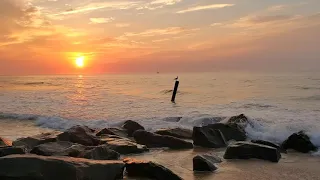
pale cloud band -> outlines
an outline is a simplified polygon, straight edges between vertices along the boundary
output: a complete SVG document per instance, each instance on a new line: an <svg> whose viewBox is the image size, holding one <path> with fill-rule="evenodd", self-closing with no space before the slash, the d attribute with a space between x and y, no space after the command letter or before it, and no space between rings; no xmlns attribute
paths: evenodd
<svg viewBox="0 0 320 180"><path fill-rule="evenodd" d="M222 8L234 6L236 4L210 4L212 5L199 6L191 7L184 10L178 11L177 13L179 14L191 12L204 10L213 9L220 9Z"/></svg>

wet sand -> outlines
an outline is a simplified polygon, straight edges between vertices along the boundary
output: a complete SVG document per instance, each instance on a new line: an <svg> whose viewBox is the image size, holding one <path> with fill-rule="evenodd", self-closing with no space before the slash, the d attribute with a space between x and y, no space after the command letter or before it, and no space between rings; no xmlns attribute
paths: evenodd
<svg viewBox="0 0 320 180"><path fill-rule="evenodd" d="M313 156L309 154L303 154L291 151L287 154L282 154L282 157L278 163L274 163L257 159L245 160L223 160L223 163L217 164L218 170L212 173L193 173L192 160L195 155L209 152L213 152L222 158L224 153L225 149L211 150L213 149L195 149L193 150L180 151L164 150L154 150L147 154L129 156L138 159L152 161L156 162L170 169L181 177L186 180L212 180L210 179L219 180L280 180L315 180L320 179L320 172L319 168L320 162L320 157Z"/></svg>

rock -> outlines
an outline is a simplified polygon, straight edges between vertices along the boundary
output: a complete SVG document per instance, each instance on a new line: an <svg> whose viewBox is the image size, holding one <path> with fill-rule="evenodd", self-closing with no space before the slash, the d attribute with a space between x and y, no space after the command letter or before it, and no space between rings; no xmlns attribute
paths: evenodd
<svg viewBox="0 0 320 180"><path fill-rule="evenodd" d="M213 171L217 170L217 166L216 168L215 163L220 163L223 161L220 158L212 154L204 154L202 155L198 155L193 158L193 171Z"/></svg>
<svg viewBox="0 0 320 180"><path fill-rule="evenodd" d="M44 133L37 135L29 137L23 138L18 139L12 143L14 147L15 146L24 146L29 150L30 150L34 147L38 145L50 142L54 142L57 141L57 136L61 133L59 132L53 132L49 133Z"/></svg>
<svg viewBox="0 0 320 180"><path fill-rule="evenodd" d="M197 146L199 146L211 148L217 148L226 147L227 145L226 141L223 134L222 134L220 130L207 128L195 127L194 126L193 133L193 144Z"/></svg>
<svg viewBox="0 0 320 180"><path fill-rule="evenodd" d="M293 149L299 152L306 153L310 152L311 151L316 151L317 149L317 148L310 140L309 136L304 133L305 132L301 131L300 132L292 134L288 139L284 141L281 147L286 150L289 149Z"/></svg>
<svg viewBox="0 0 320 180"><path fill-rule="evenodd" d="M108 179L113 180L118 179L122 179L124 167L124 163L120 161L100 161L77 158L63 157L50 157L31 155L11 155L4 157L0 158L0 179L7 180L18 180L16 179L25 180L86 180L90 179L99 180L104 180Z"/></svg>
<svg viewBox="0 0 320 180"><path fill-rule="evenodd" d="M146 147L146 146L138 144L134 142L129 139L125 138L124 138L105 137L101 139L109 149L111 149L121 154L127 155L128 154L133 154L142 153L150 150Z"/></svg>
<svg viewBox="0 0 320 180"><path fill-rule="evenodd" d="M105 145L102 145L95 147L91 149L87 149L86 152L85 150L83 156L79 156L87 159L102 160L116 160L120 159L120 154L117 152L113 150L109 149L109 147Z"/></svg>
<svg viewBox="0 0 320 180"><path fill-rule="evenodd" d="M225 159L248 159L253 158L271 161L272 162L278 162L281 157L281 155L279 149L269 146L247 142L237 142L228 146L224 156Z"/></svg>
<svg viewBox="0 0 320 180"><path fill-rule="evenodd" d="M96 136L109 135L114 135L122 137L127 137L127 131L123 129L115 128L105 128L101 130L96 134Z"/></svg>
<svg viewBox="0 0 320 180"><path fill-rule="evenodd" d="M280 150L280 152L285 153L287 153L286 150L283 149L278 145L274 143L268 141L260 140L251 140L252 143L260 144L270 146L276 148Z"/></svg>
<svg viewBox="0 0 320 180"><path fill-rule="evenodd" d="M93 134L94 131L89 128L85 126L75 126L58 135L58 140L63 141L67 141L80 144L87 146L96 146L100 144L100 142L99 138L94 135Z"/></svg>
<svg viewBox="0 0 320 180"><path fill-rule="evenodd" d="M192 139L192 132L193 134L192 130L179 128L172 128L168 129L161 129L156 131L155 133L161 135L166 135L175 137L179 138L188 139Z"/></svg>
<svg viewBox="0 0 320 180"><path fill-rule="evenodd" d="M117 160L120 158L120 154L110 149L107 146L103 145L94 147L88 147L78 144L64 141L60 141L58 142L48 143L39 145L33 148L30 152L30 153L44 156L66 156L82 158L98 160Z"/></svg>
<svg viewBox="0 0 320 180"><path fill-rule="evenodd" d="M230 124L234 123L237 124L247 124L248 122L248 118L243 114L239 114L241 115L231 117L228 121L227 123Z"/></svg>
<svg viewBox="0 0 320 180"><path fill-rule="evenodd" d="M181 180L182 178L175 174L170 170L161 165L152 162L148 162L136 160L128 158L124 160L127 174L130 177L148 178L152 179L161 180Z"/></svg>
<svg viewBox="0 0 320 180"><path fill-rule="evenodd" d="M173 149L188 149L193 148L193 144L189 142L175 137L163 135L160 135L142 130L137 130L133 135L134 138L137 143L145 145L150 148L161 147L167 147Z"/></svg>
<svg viewBox="0 0 320 180"><path fill-rule="evenodd" d="M234 140L237 141L245 141L247 137L246 138L246 133L242 127L240 125L236 124L229 124L218 123L214 124L210 124L206 126L200 127L204 129L205 129L220 130L221 132L224 136L226 141ZM205 130L207 131L209 130Z"/></svg>
<svg viewBox="0 0 320 180"><path fill-rule="evenodd" d="M125 122L122 127L127 130L128 136L131 137L132 137L133 133L138 130L144 130L144 127L138 123L134 121L130 120L129 120Z"/></svg>
<svg viewBox="0 0 320 180"><path fill-rule="evenodd" d="M11 155L16 154L25 154L26 152L25 148L23 147L11 147L7 146L9 147L0 147L0 157Z"/></svg>
<svg viewBox="0 0 320 180"><path fill-rule="evenodd" d="M8 140L4 138L1 138L0 136L0 147L3 146L12 146L12 141Z"/></svg>

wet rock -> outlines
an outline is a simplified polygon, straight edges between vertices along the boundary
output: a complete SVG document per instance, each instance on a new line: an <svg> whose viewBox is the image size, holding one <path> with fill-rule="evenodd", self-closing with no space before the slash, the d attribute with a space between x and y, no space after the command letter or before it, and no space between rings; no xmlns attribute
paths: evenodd
<svg viewBox="0 0 320 180"><path fill-rule="evenodd" d="M248 118L243 114L239 114L241 115L231 117L228 121L227 123L232 124L232 123L239 124L247 124L248 122Z"/></svg>
<svg viewBox="0 0 320 180"><path fill-rule="evenodd" d="M240 125L236 124L229 124L218 123L214 124L211 124L206 126L200 127L208 131L210 131L206 129L216 130L220 130L221 132L224 136L226 141L234 140L237 141L245 141L247 137L246 138L246 133L242 127Z"/></svg>
<svg viewBox="0 0 320 180"><path fill-rule="evenodd" d="M272 162L277 162L280 160L281 156L279 149L269 146L247 142L237 142L228 146L224 156L225 159L248 159L253 158L271 161Z"/></svg>
<svg viewBox="0 0 320 180"><path fill-rule="evenodd" d="M0 136L0 147L3 146L12 146L12 141L8 140L9 139L1 138Z"/></svg>
<svg viewBox="0 0 320 180"><path fill-rule="evenodd" d="M64 141L59 141L57 142L47 143L39 145L33 148L30 152L30 153L44 156L64 156L77 157L84 151L86 147L82 145L70 142Z"/></svg>
<svg viewBox="0 0 320 180"><path fill-rule="evenodd" d="M220 163L223 161L220 158L212 154L205 154L201 155L198 155L193 158L193 170L196 171L213 171L217 170L217 166L216 168L215 163Z"/></svg>
<svg viewBox="0 0 320 180"><path fill-rule="evenodd" d="M110 149L107 145L102 145L95 147L86 149L79 157L82 157L87 159L102 160L116 160L120 159L120 155L119 153L115 151Z"/></svg>
<svg viewBox="0 0 320 180"><path fill-rule="evenodd" d="M0 157L11 155L16 154L24 154L26 153L26 149L23 147L12 147L9 146L5 147L0 147Z"/></svg>
<svg viewBox="0 0 320 180"><path fill-rule="evenodd" d="M163 135L173 136L174 137L186 139L192 139L192 132L193 134L192 130L179 128L170 128L168 129L160 129L155 132L156 134Z"/></svg>
<svg viewBox="0 0 320 180"><path fill-rule="evenodd" d="M23 138L18 139L11 144L14 146L23 146L30 150L34 147L38 145L50 142L54 142L57 141L57 136L61 133L59 132L52 132L48 133L44 133L37 135L29 137Z"/></svg>
<svg viewBox="0 0 320 180"><path fill-rule="evenodd" d="M152 162L141 161L128 158L124 160L127 174L130 177L147 178L159 180L181 180L182 178L175 174L170 170L159 164Z"/></svg>
<svg viewBox="0 0 320 180"><path fill-rule="evenodd" d="M144 145L141 145L134 142L129 139L125 138L105 137L101 139L109 149L111 149L121 154L125 154L123 155L130 154L136 154L146 152L150 150Z"/></svg>
<svg viewBox="0 0 320 180"><path fill-rule="evenodd" d="M276 148L280 150L280 152L285 153L287 153L286 150L283 149L278 145L274 143L268 141L260 140L251 140L252 143L260 144L270 146Z"/></svg>
<svg viewBox="0 0 320 180"><path fill-rule="evenodd" d="M100 142L99 138L92 134L95 131L85 126L75 126L58 135L58 140L63 141L67 141L80 144L87 146L96 146L100 144Z"/></svg>
<svg viewBox="0 0 320 180"><path fill-rule="evenodd" d="M122 179L124 167L124 163L120 161L100 161L77 158L63 157L51 157L31 155L11 155L4 157L0 158L0 179L7 180L17 179L24 180L81 180L86 180L90 179L99 180L104 180L108 179L113 180L118 179Z"/></svg>
<svg viewBox="0 0 320 180"><path fill-rule="evenodd" d="M306 153L310 152L311 151L316 151L317 149L317 148L310 140L309 136L304 133L305 132L301 131L300 132L292 134L288 139L284 141L281 147L286 150L289 149L293 149L299 152Z"/></svg>
<svg viewBox="0 0 320 180"><path fill-rule="evenodd" d="M131 137L132 137L133 133L138 130L144 130L144 127L138 123L134 121L130 120L129 120L125 122L122 127L127 130L128 136Z"/></svg>
<svg viewBox="0 0 320 180"><path fill-rule="evenodd" d="M60 141L58 142L48 143L39 145L33 148L30 152L30 153L44 156L65 156L82 158L98 160L118 160L120 156L120 154L110 149L106 146L105 145L88 147L78 144L64 141Z"/></svg>
<svg viewBox="0 0 320 180"><path fill-rule="evenodd" d="M97 136L110 135L114 135L122 137L127 137L127 131L123 129L115 128L105 128L101 130L95 135Z"/></svg>
<svg viewBox="0 0 320 180"><path fill-rule="evenodd" d="M133 135L134 138L137 143L145 145L150 148L163 147L167 147L173 149L188 149L193 148L193 144L185 140L170 136L162 135L160 135L142 130L137 130Z"/></svg>
<svg viewBox="0 0 320 180"><path fill-rule="evenodd" d="M197 146L199 146L211 148L217 148L226 147L227 145L226 141L223 134L222 134L220 130L216 129L205 128L199 127L194 127L193 132L193 144Z"/></svg>

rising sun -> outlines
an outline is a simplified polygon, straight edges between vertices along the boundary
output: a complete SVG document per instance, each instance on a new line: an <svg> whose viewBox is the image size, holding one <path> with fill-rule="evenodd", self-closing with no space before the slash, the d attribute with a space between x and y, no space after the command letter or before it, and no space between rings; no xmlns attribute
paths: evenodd
<svg viewBox="0 0 320 180"><path fill-rule="evenodd" d="M75 63L77 67L82 68L84 67L84 63L85 57L83 56L79 56L81 57L77 57Z"/></svg>

